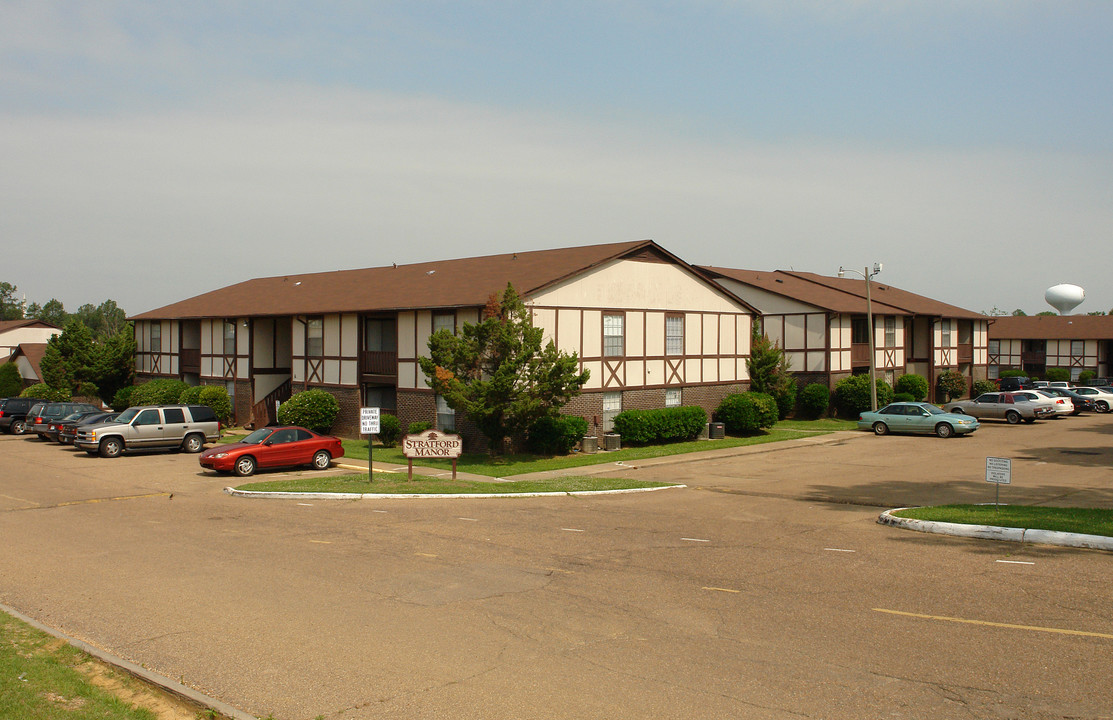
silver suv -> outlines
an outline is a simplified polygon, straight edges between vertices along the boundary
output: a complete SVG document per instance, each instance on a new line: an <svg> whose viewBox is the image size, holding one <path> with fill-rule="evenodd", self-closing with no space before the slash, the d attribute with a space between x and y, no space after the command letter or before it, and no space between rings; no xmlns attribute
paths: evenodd
<svg viewBox="0 0 1113 720"><path fill-rule="evenodd" d="M201 452L206 442L214 442L219 439L221 426L210 407L197 405L169 405L165 406L141 406L129 408L120 414L115 421L87 426L81 426L73 444L91 454L98 454L102 457L116 457L128 449L156 448L177 449L193 453Z"/></svg>

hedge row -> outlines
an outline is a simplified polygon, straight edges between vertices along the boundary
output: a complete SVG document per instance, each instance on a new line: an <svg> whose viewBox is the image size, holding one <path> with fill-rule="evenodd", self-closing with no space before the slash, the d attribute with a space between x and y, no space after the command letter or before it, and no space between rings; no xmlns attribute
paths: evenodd
<svg viewBox="0 0 1113 720"><path fill-rule="evenodd" d="M667 442L691 440L696 438L707 424L707 414L702 408L693 406L684 406L647 410L629 410L621 412L614 418L614 431L622 436L624 442L637 445Z"/></svg>
<svg viewBox="0 0 1113 720"><path fill-rule="evenodd" d="M776 424L778 417L778 405L773 397L764 393L749 392L729 395L722 401L714 414L717 420L724 423L725 430L732 435L746 435L755 434Z"/></svg>

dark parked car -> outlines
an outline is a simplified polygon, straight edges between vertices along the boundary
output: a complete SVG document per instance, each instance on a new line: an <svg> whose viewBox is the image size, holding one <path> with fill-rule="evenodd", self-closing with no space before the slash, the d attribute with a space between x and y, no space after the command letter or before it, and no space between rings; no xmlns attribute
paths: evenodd
<svg viewBox="0 0 1113 720"><path fill-rule="evenodd" d="M22 434L27 431L26 418L31 408L35 405L44 402L40 399L32 398L12 397L0 399L0 429L10 434Z"/></svg>
<svg viewBox="0 0 1113 720"><path fill-rule="evenodd" d="M101 409L90 404L69 402L40 402L33 406L28 413L26 421L27 427L26 432L33 432L39 435L40 439L47 440L50 423L77 412L84 411L95 412Z"/></svg>
<svg viewBox="0 0 1113 720"><path fill-rule="evenodd" d="M1074 410L1070 415L1077 415L1083 412L1090 412L1095 411L1094 400L1069 389L1054 387L1050 387L1042 390L1045 394L1068 398L1073 402Z"/></svg>
<svg viewBox="0 0 1113 720"><path fill-rule="evenodd" d="M41 434L43 438L49 441L59 441L59 435L64 424L80 422L82 418L102 413L98 410L80 410L48 423L45 432Z"/></svg>
<svg viewBox="0 0 1113 720"><path fill-rule="evenodd" d="M1016 376L1018 377L1008 377L1000 378L998 382L998 389L1001 391L1012 391L1033 389L1037 386L1027 377Z"/></svg>
<svg viewBox="0 0 1113 720"><path fill-rule="evenodd" d="M91 425L115 420L119 413L114 411L104 411L85 415L75 421L63 421L59 430L57 439L61 444L72 445L78 431L78 428L85 425Z"/></svg>

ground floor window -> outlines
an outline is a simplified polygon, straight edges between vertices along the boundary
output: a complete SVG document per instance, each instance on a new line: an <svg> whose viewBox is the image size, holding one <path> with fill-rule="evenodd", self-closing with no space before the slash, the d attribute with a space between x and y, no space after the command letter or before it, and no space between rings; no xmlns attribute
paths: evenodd
<svg viewBox="0 0 1113 720"><path fill-rule="evenodd" d="M436 395L436 428L441 431L448 432L455 432L456 428L455 423L455 411L450 407L442 396Z"/></svg>
<svg viewBox="0 0 1113 720"><path fill-rule="evenodd" d="M987 375L988 379L999 379L1000 373L1001 368L996 365L989 365L987 368Z"/></svg>
<svg viewBox="0 0 1113 720"><path fill-rule="evenodd" d="M665 392L665 407L679 407L682 403L682 389L667 389Z"/></svg>
<svg viewBox="0 0 1113 720"><path fill-rule="evenodd" d="M614 419L622 410L622 392L605 392L603 395L603 428L604 432L613 432L614 426Z"/></svg>
<svg viewBox="0 0 1113 720"><path fill-rule="evenodd" d="M397 414L396 388L392 386L364 385L364 407L375 407L379 408L381 413Z"/></svg>

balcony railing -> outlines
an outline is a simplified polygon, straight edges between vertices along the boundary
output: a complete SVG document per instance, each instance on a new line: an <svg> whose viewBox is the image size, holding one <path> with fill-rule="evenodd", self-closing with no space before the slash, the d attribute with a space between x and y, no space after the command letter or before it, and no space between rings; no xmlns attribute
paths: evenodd
<svg viewBox="0 0 1113 720"><path fill-rule="evenodd" d="M180 369L184 372L200 372L201 362L201 349L180 349L179 354Z"/></svg>
<svg viewBox="0 0 1113 720"><path fill-rule="evenodd" d="M397 376L397 353L393 351L363 351L361 354L361 372L364 374Z"/></svg>
<svg viewBox="0 0 1113 720"><path fill-rule="evenodd" d="M859 365L864 364L868 366L870 358L869 343L852 343L851 348L851 358L852 364Z"/></svg>
<svg viewBox="0 0 1113 720"><path fill-rule="evenodd" d="M1025 351L1021 353L1021 361L1026 365L1028 364L1041 365L1046 363L1046 352L1040 351Z"/></svg>
<svg viewBox="0 0 1113 720"><path fill-rule="evenodd" d="M957 362L961 364L964 363L973 363L973 342L969 343L959 343L957 349Z"/></svg>

